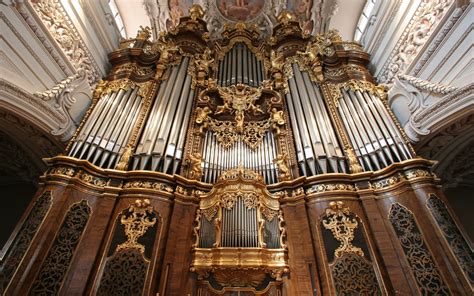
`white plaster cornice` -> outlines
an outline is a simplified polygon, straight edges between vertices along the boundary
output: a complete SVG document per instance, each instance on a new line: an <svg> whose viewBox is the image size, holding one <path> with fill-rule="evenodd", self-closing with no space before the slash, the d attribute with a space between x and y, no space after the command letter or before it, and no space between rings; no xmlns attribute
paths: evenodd
<svg viewBox="0 0 474 296"><path fill-rule="evenodd" d="M76 128L76 127L67 109L71 102L62 102L63 98L56 99L56 104L52 106L40 96L33 95L13 84L3 79L0 79L0 106L14 114L20 113L28 119L44 129L49 131L52 135L57 137L61 141L67 141L73 134Z"/></svg>

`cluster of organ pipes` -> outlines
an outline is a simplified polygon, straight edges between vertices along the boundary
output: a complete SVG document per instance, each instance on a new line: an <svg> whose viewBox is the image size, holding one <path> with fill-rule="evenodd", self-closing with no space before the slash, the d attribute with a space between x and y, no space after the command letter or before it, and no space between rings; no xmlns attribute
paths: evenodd
<svg viewBox="0 0 474 296"><path fill-rule="evenodd" d="M198 247L202 248L223 247L236 248L240 247L245 248L257 248L264 247L274 249L283 247L280 240L281 232L277 215L270 220L266 220L261 212L262 208L255 207L251 208L246 207L243 196L237 197L233 206L229 209L223 207L218 211L221 211L221 218L213 217L210 221L203 215L200 216L199 240ZM258 237L261 230L261 238ZM262 222L263 228L259 227ZM217 227L220 231L215 231Z"/></svg>
<svg viewBox="0 0 474 296"><path fill-rule="evenodd" d="M115 168L124 150L127 145L133 129L134 123L137 118L143 102L143 98L137 94L138 87L126 89L121 89L109 92L98 101L89 118L85 123L72 146L69 152L69 156L88 160L94 164L104 168Z"/></svg>
<svg viewBox="0 0 474 296"><path fill-rule="evenodd" d="M221 247L259 247L258 234L258 228L259 226L256 208L247 209L244 204L243 200L240 196L236 201L234 206L230 209L222 209L221 239L220 244Z"/></svg>
<svg viewBox="0 0 474 296"><path fill-rule="evenodd" d="M163 81L160 85L152 106L150 113L142 134L139 140L132 162L132 170L147 170L158 171L172 174L177 173L183 157L183 150L185 143L185 136L191 112L194 95L194 89L191 89L191 77L187 72L189 57L184 57L179 65L172 67L167 80Z"/></svg>
<svg viewBox="0 0 474 296"><path fill-rule="evenodd" d="M219 61L218 70L218 84L222 86L227 86L242 83L252 86L259 86L264 79L264 70L262 61L259 60L254 53L250 51L248 47L243 43L237 43L230 51L226 53L223 59Z"/></svg>
<svg viewBox="0 0 474 296"><path fill-rule="evenodd" d="M297 64L292 64L293 73L293 77L289 79L289 91L286 97L286 101L289 113L290 120L295 141L297 161L302 174L308 176L334 172L347 173L347 167L344 155L337 139L336 132L331 123L319 86L311 80L307 72L302 72Z"/></svg>
<svg viewBox="0 0 474 296"><path fill-rule="evenodd" d="M341 89L342 96L338 101L338 111L342 119L345 128L359 161L363 166L365 170L379 170L393 163L409 159L413 157L401 134L380 99L367 91L345 89Z"/></svg>
<svg viewBox="0 0 474 296"><path fill-rule="evenodd" d="M320 84L312 80L310 74L295 62L290 65L293 75L288 77L288 91L284 95L284 108L288 115L285 127L294 137L287 137L286 141L294 140L295 155L286 155L289 167L296 160L301 175L308 176L329 173L349 173L347 159L333 120L340 120L349 142L364 170L379 170L393 163L412 158L413 154L386 108L378 97L371 92L362 89L356 90L345 86L340 89L341 93L336 105L338 119L331 118ZM133 170L149 170L172 174L178 173L184 162L184 149L192 115L194 101L200 90L192 88L193 75L190 71L190 56L181 56L178 63L168 68L164 80L160 81L156 94L151 99L151 103L128 167ZM72 144L69 156L87 160L96 165L105 168L116 168L128 144L145 100L138 94L139 86L129 86L124 89L109 90L100 98ZM239 166L262 174L265 184L272 184L279 181L279 167L276 163L280 149L276 136L276 128L265 132L262 143L252 150L240 137L228 148L223 147L212 130L208 129L204 134L198 151L202 157L202 175L200 180L207 183L215 183L223 172ZM265 63L254 54L244 42L237 42L217 63L213 76L221 87L245 84L254 87L262 87L262 82L266 77ZM252 122L252 115L247 114L244 120Z"/></svg>
<svg viewBox="0 0 474 296"><path fill-rule="evenodd" d="M262 142L254 151L241 140L236 141L232 146L226 149L219 144L216 137L212 131L208 130L205 135L203 149L203 163L204 173L201 181L208 183L215 183L220 174L226 171L240 166L257 172L264 177L266 184L277 183L277 172L276 167L273 161L277 156L277 149L273 133L268 130L265 134Z"/></svg>

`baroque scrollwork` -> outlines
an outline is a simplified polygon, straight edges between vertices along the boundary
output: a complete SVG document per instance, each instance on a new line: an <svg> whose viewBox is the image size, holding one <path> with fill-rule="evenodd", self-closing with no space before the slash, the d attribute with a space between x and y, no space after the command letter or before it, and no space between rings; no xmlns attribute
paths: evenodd
<svg viewBox="0 0 474 296"><path fill-rule="evenodd" d="M269 129L271 125L270 120L258 121L244 122L241 128L242 130L239 134L238 129L238 123L233 122L229 121L221 121L213 119L208 119L209 127L215 134L218 142L223 148L227 149L233 146L235 142L241 140L252 149L255 150L262 143L265 132Z"/></svg>
<svg viewBox="0 0 474 296"><path fill-rule="evenodd" d="M362 257L352 253L346 253L331 265L331 272L334 279L335 287L338 295L382 295L373 268L372 264Z"/></svg>
<svg viewBox="0 0 474 296"><path fill-rule="evenodd" d="M398 203L394 203L390 209L388 217L398 238L406 259L408 262L421 294L424 295L450 295L449 290L439 272L439 270L426 244L417 224L414 216L412 212L402 205Z"/></svg>
<svg viewBox="0 0 474 296"><path fill-rule="evenodd" d="M347 253L352 253L362 257L364 256L362 249L351 244L354 238L354 231L358 226L358 222L355 217L351 216L350 210L343 202L340 201L336 202L330 202L329 206L326 210L325 218L322 221L323 226L327 229L331 231L335 239L341 243L334 253L335 257L338 258Z"/></svg>
<svg viewBox="0 0 474 296"><path fill-rule="evenodd" d="M122 250L130 249L134 249L138 250L142 255L145 250L145 246L139 243L137 240L145 234L147 230L155 224L157 220L152 207L148 199L141 200L137 199L134 204L130 205L128 209L128 213L121 216L120 222L124 225L125 229L125 234L127 237L127 241L117 246L115 252L119 252Z"/></svg>
<svg viewBox="0 0 474 296"><path fill-rule="evenodd" d="M99 80L100 74L99 68L84 42L75 28L64 8L59 0L43 0L31 2L31 4L39 17L68 58L77 70L81 70L85 72L87 76L90 85L94 85Z"/></svg>

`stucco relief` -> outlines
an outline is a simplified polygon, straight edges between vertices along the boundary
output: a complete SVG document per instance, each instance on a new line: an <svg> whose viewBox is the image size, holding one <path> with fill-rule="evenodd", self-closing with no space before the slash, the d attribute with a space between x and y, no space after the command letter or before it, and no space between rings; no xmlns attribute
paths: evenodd
<svg viewBox="0 0 474 296"><path fill-rule="evenodd" d="M452 0L438 0L436 1L424 0L417 9L414 16L407 27L402 36L398 41L390 56L378 76L379 82L389 83L393 82L397 74L403 74L405 71L418 55L424 45L435 30L437 26L451 6L456 1Z"/></svg>
<svg viewBox="0 0 474 296"><path fill-rule="evenodd" d="M81 70L85 72L90 85L93 86L100 79L100 71L98 66L87 47L74 26L61 3L57 0L42 0L40 1L32 1L31 4L38 16L46 27L51 35L67 57L76 70Z"/></svg>

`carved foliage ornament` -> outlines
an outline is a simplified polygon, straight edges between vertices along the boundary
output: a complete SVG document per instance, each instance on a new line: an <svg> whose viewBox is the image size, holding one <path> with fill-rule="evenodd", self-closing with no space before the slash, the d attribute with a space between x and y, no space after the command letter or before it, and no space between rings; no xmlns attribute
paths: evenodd
<svg viewBox="0 0 474 296"><path fill-rule="evenodd" d="M128 215L122 215L120 222L125 226L125 233L127 237L127 241L117 246L116 252L126 249L137 249L142 255L145 250L145 246L139 243L138 244L138 239L144 235L149 228L156 224L156 218L153 211L153 206L150 205L150 201L147 199L141 200L137 199L134 204L130 205L128 211Z"/></svg>
<svg viewBox="0 0 474 296"><path fill-rule="evenodd" d="M96 63L83 40L81 38L74 25L67 14L64 8L59 0L43 0L39 1L32 1L30 2L39 17L50 33L73 65L76 70L83 70L86 74L90 85L92 85L99 80L100 71Z"/></svg>
<svg viewBox="0 0 474 296"><path fill-rule="evenodd" d="M337 202L330 202L330 206L326 210L326 214L322 222L324 227L332 232L334 238L340 242L340 246L336 249L334 254L337 259L346 253L353 253L360 256L364 256L362 249L351 245L354 238L354 231L358 226L358 222L356 218L352 216L348 207L344 206L343 202L339 201Z"/></svg>
<svg viewBox="0 0 474 296"><path fill-rule="evenodd" d="M330 265L331 270L336 290L338 295L381 295L374 268L372 263L366 259L361 248L352 245L355 236L354 232L359 223L355 215L351 213L349 208L344 205L341 201L336 202L332 201L326 210L326 214L322 221L323 226L327 229L331 231L334 237L340 244L334 253L335 260Z"/></svg>
<svg viewBox="0 0 474 296"><path fill-rule="evenodd" d="M259 147L263 140L265 133L271 126L270 120L259 121L255 121L243 123L243 129L242 133L237 133L237 123L229 121L220 121L213 119L209 119L209 126L216 136L218 142L225 150L233 146L235 142L241 140L252 149L255 150Z"/></svg>
<svg viewBox="0 0 474 296"><path fill-rule="evenodd" d="M337 295L382 295L377 280L375 273L374 273L372 264L364 258L352 253L346 253L331 266L332 277L333 275Z"/></svg>

